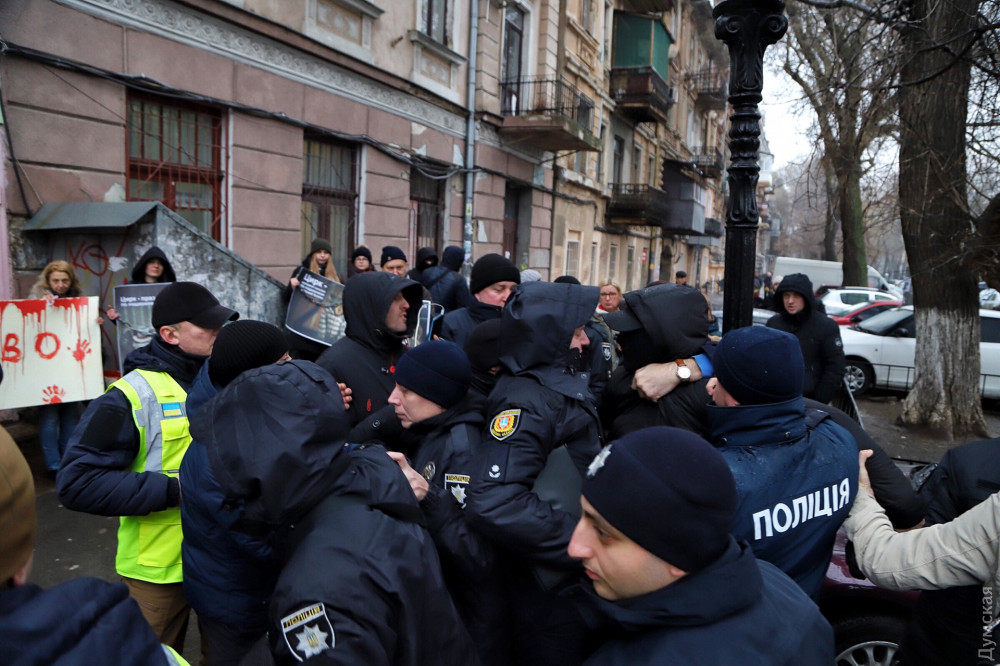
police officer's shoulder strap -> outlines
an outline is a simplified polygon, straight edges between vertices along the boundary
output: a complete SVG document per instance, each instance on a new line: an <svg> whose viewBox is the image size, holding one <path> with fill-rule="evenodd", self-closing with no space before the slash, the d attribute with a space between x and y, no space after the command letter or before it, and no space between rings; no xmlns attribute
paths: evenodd
<svg viewBox="0 0 1000 666"><path fill-rule="evenodd" d="M813 408L807 408L805 411L805 416L806 426L808 430L814 430L821 422L832 417L828 412Z"/></svg>

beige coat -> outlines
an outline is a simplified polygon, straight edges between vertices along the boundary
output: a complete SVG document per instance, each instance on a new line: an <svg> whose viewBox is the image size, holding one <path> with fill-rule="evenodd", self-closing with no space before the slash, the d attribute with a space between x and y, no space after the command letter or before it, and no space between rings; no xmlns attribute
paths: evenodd
<svg viewBox="0 0 1000 666"><path fill-rule="evenodd" d="M895 532L882 508L868 492L860 490L845 525L848 536L854 543L859 567L870 580L880 587L903 590L910 589L938 589L963 585L991 586L992 590L984 589L984 614L992 612L995 626L1000 604L997 594L1000 590L1000 492L995 494L950 522L902 533Z"/></svg>

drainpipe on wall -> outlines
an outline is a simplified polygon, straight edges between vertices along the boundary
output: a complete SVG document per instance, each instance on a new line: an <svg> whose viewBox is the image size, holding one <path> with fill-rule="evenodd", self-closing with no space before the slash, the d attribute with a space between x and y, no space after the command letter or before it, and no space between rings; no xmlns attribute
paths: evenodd
<svg viewBox="0 0 1000 666"><path fill-rule="evenodd" d="M468 113L466 135L464 208L462 245L464 253L463 273L467 278L471 272L471 258L473 234L473 222L472 215L474 192L474 181L476 128L475 109L478 27L478 0L470 0L470 7L469 52L467 80L467 109Z"/></svg>

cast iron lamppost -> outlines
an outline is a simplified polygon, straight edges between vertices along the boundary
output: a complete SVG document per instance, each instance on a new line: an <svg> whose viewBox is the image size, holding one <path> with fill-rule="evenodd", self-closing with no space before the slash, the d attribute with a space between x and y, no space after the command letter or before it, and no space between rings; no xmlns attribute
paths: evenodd
<svg viewBox="0 0 1000 666"><path fill-rule="evenodd" d="M789 22L783 13L785 0L725 0L713 9L716 37L728 46L730 58L729 102L733 110L729 144L731 162L728 168L729 199L727 208L724 280L724 306L723 327L726 332L752 324L753 296L753 278L756 256L756 238L759 218L756 190L760 168L758 158L760 129L758 105L762 100L763 55L767 46L776 43L785 33Z"/></svg>

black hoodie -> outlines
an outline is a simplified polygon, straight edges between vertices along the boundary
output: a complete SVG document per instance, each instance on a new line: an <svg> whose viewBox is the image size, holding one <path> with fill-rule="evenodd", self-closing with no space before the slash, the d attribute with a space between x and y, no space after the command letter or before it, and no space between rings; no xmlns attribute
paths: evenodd
<svg viewBox="0 0 1000 666"><path fill-rule="evenodd" d="M227 506L241 508L243 529L271 541L282 564L269 607L270 649L278 664L292 664L321 654L323 663L370 664L478 663L475 651L447 593L433 541L419 522L417 502L404 475L381 447L346 448L348 422L334 378L312 362L292 361L245 372L207 403L192 419L191 434L206 445L211 466L224 492Z"/></svg>
<svg viewBox="0 0 1000 666"><path fill-rule="evenodd" d="M805 274L795 273L784 277L775 292L779 314L772 316L766 326L793 334L798 338L805 363L805 372L803 386L803 396L828 404L842 387L845 359L838 325L825 314L821 304L814 295L811 281ZM782 301L782 295L786 292L798 293L804 300L804 308L793 315L787 312Z"/></svg>
<svg viewBox="0 0 1000 666"><path fill-rule="evenodd" d="M336 342L319 356L317 363L353 390L353 399L348 415L352 426L386 405L388 396L395 386L394 376L395 364L406 350L406 341L415 329L422 300L422 287L414 281L384 272L361 273L344 285L343 303L346 326L345 336ZM400 291L408 302L407 333L400 335L388 331L385 324L386 316L395 297Z"/></svg>
<svg viewBox="0 0 1000 666"><path fill-rule="evenodd" d="M623 297L628 310L643 325L641 330L619 333L623 361L615 371L605 392L601 410L602 421L608 432L608 440L614 440L636 430L657 425L679 427L705 435L707 418L704 408L709 399L705 388L709 378L681 384L655 403L639 396L632 386L635 370L651 363L667 363L699 354L704 346L709 343L708 334L707 303L701 293L691 287L673 284L662 284L627 293Z"/></svg>
<svg viewBox="0 0 1000 666"><path fill-rule="evenodd" d="M145 266L153 259L159 259L163 264L164 268L158 282L163 283L176 282L176 275L171 265L164 252L158 246L152 246L141 257L131 273L131 284L142 284L146 282L145 277Z"/></svg>

